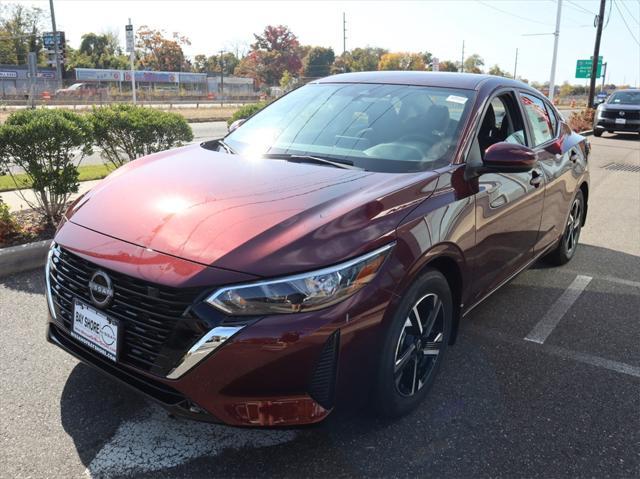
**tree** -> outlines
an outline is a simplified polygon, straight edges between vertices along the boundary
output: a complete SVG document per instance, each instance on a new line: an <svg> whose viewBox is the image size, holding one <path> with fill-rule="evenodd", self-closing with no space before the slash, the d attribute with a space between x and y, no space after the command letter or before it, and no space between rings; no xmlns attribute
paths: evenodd
<svg viewBox="0 0 640 479"><path fill-rule="evenodd" d="M276 26L267 26L261 35L254 35L256 41L251 47L251 52L241 60L236 69L236 74L253 77L259 83L264 83L268 85L277 85L285 70L297 74L302 66L300 55L300 45L296 36L285 26L280 25Z"/></svg>
<svg viewBox="0 0 640 479"><path fill-rule="evenodd" d="M444 60L439 63L439 71L450 72L458 72L459 70L459 64L456 63L448 60Z"/></svg>
<svg viewBox="0 0 640 479"><path fill-rule="evenodd" d="M426 51L422 53L421 54L423 61L428 69L430 70L432 69L433 57L432 53Z"/></svg>
<svg viewBox="0 0 640 479"><path fill-rule="evenodd" d="M313 78L322 77L329 75L331 70L331 67L335 60L335 55L332 48L316 47L312 47L304 58L303 65L304 63L303 72L304 76Z"/></svg>
<svg viewBox="0 0 640 479"><path fill-rule="evenodd" d="M186 45L190 45L190 40L186 37L174 32L171 39L164 37L164 31L158 30L154 30L143 24L137 31L137 45L139 58L138 63L140 68L158 71L177 71L190 70L190 64L185 58L182 46Z"/></svg>
<svg viewBox="0 0 640 479"><path fill-rule="evenodd" d="M199 54L194 56L193 71L197 73L220 73L220 55L212 55L208 57L202 54ZM227 52L222 54L222 62L225 75L232 75L239 62L239 61L235 54L231 52Z"/></svg>
<svg viewBox="0 0 640 479"><path fill-rule="evenodd" d="M380 59L378 66L378 70L419 70L424 71L426 68L423 58L421 54L413 53L400 52L398 53L385 53Z"/></svg>
<svg viewBox="0 0 640 479"><path fill-rule="evenodd" d="M500 76L509 78L513 78L513 75L509 72L501 70L501 68L496 64L490 68L488 72L491 75Z"/></svg>
<svg viewBox="0 0 640 479"><path fill-rule="evenodd" d="M477 54L473 54L464 60L464 72L469 73L482 73L481 67L484 66L484 60Z"/></svg>
<svg viewBox="0 0 640 479"><path fill-rule="evenodd" d="M41 27L45 17L42 9L35 7L29 7L19 4L4 6L0 5L0 63L9 64L27 64L27 54L32 51L36 52L39 61L42 60L41 49L42 51L42 45L41 41L42 33Z"/></svg>
<svg viewBox="0 0 640 479"><path fill-rule="evenodd" d="M289 72L285 70L285 71L282 76L279 83L280 87L285 91L289 90L290 88L293 84L295 80Z"/></svg>
<svg viewBox="0 0 640 479"><path fill-rule="evenodd" d="M356 48L343 54L335 60L332 70L333 73L366 71L376 71L381 57L388 52L387 50L375 47L367 47L365 48Z"/></svg>
<svg viewBox="0 0 640 479"><path fill-rule="evenodd" d="M76 50L67 45L67 66L70 68L84 67L89 68L114 69L128 69L128 57L124 55L120 47L117 36L114 33L108 32L103 34L89 33L82 35L79 48Z"/></svg>

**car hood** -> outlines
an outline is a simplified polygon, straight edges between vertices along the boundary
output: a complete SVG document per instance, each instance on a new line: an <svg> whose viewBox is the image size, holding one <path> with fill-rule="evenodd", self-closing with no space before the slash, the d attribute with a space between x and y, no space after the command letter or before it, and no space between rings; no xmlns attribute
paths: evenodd
<svg viewBox="0 0 640 479"><path fill-rule="evenodd" d="M378 173L266 159L252 159L210 151L197 144L154 154L127 164L110 175L74 204L67 213L67 219L77 225L155 251L206 265L264 276L302 271L338 262L393 240L395 229L404 216L435 189L438 174L431 172L404 174Z"/></svg>

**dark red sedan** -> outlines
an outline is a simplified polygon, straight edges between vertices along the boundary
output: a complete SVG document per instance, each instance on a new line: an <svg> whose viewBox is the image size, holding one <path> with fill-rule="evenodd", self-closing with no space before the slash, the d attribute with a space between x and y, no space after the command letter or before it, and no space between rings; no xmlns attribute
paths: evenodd
<svg viewBox="0 0 640 479"><path fill-rule="evenodd" d="M178 414L235 425L297 425L321 421L338 405L367 398L381 414L397 416L416 407L432 385L447 348L454 343L459 322L473 307L543 255L559 265L572 259L587 214L589 144L569 128L553 106L537 91L518 81L482 75L415 72L379 72L337 75L314 82L285 95L232 131L226 138L151 155L120 168L71 207L57 233L47 263L48 339L66 351L155 399Z"/></svg>

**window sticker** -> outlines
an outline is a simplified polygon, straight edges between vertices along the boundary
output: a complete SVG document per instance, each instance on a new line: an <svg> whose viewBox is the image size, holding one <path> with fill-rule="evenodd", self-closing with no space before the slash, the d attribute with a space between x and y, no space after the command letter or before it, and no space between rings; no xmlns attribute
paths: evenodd
<svg viewBox="0 0 640 479"><path fill-rule="evenodd" d="M446 100L447 102L451 102L460 104L464 104L467 102L468 98L460 96L453 95L449 95Z"/></svg>

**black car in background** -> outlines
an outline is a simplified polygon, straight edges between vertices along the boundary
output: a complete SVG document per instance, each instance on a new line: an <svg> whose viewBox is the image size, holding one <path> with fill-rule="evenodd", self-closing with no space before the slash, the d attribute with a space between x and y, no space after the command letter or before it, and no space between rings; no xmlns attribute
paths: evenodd
<svg viewBox="0 0 640 479"><path fill-rule="evenodd" d="M596 137L600 137L605 130L610 133L619 132L636 132L640 133L640 89L627 89L614 92L605 102L600 104L597 109L594 118L593 132Z"/></svg>

